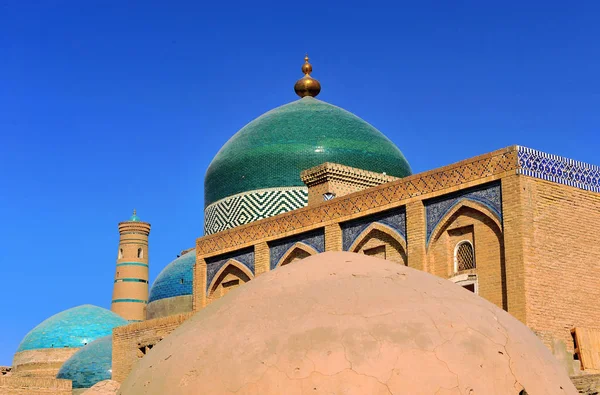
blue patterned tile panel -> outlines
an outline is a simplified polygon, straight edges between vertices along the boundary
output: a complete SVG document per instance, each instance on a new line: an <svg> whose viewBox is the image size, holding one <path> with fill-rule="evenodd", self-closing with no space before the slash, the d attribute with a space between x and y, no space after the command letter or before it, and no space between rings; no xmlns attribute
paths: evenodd
<svg viewBox="0 0 600 395"><path fill-rule="evenodd" d="M236 260L246 266L252 274L255 274L255 264L254 247L244 249L206 259L207 267L207 274L206 287L207 291L213 279L218 271L226 264L228 260L232 259Z"/></svg>
<svg viewBox="0 0 600 395"><path fill-rule="evenodd" d="M96 340L79 350L68 359L59 370L57 378L71 380L73 389L89 388L101 381L111 379L112 375L112 335L110 335Z"/></svg>
<svg viewBox="0 0 600 395"><path fill-rule="evenodd" d="M177 296L190 295L193 293L193 270L196 260L196 251L193 249L176 259L164 268L157 277L150 290L149 297L149 303L154 301Z"/></svg>
<svg viewBox="0 0 600 395"><path fill-rule="evenodd" d="M127 321L118 315L109 310L99 307L91 305L83 305L66 310L47 319L38 325L25 336L18 348L17 352L28 350L71 347L79 348L99 338L112 334L112 329L119 326L126 325Z"/></svg>
<svg viewBox="0 0 600 395"><path fill-rule="evenodd" d="M325 248L324 233L324 229L319 229L314 231L304 233L277 240L269 243L270 259L270 266L271 270L275 269L279 261L294 244L301 242L313 248L318 252L324 252Z"/></svg>
<svg viewBox="0 0 600 395"><path fill-rule="evenodd" d="M497 215L502 222L502 209L501 186L499 181L494 182L467 189L424 201L426 213L426 229L427 243L429 243L433 231L442 219L451 209L464 200L469 200L477 202L484 205Z"/></svg>
<svg viewBox="0 0 600 395"><path fill-rule="evenodd" d="M369 226L373 223L377 222L387 226L395 230L402 238L406 239L406 213L404 207L398 208L367 216L359 218L355 220L348 221L341 224L343 243L343 250L347 252L359 235Z"/></svg>
<svg viewBox="0 0 600 395"><path fill-rule="evenodd" d="M600 192L600 167L551 154L520 146L518 146L518 158L520 167L517 171L517 173L578 188L595 192Z"/></svg>

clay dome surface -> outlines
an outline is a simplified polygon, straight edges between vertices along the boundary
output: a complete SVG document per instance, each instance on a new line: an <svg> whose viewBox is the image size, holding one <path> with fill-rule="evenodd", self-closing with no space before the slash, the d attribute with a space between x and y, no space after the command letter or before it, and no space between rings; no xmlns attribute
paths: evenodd
<svg viewBox="0 0 600 395"><path fill-rule="evenodd" d="M370 394L519 394L524 388L530 395L577 394L566 373L538 338L524 325L507 313L483 299L444 279L380 259L345 252L329 252L310 257L267 273L232 291L196 314L153 348L152 352L139 361L121 387L121 394Z"/></svg>
<svg viewBox="0 0 600 395"><path fill-rule="evenodd" d="M403 177L411 174L410 166L400 150L381 132L354 114L323 101L308 96L272 110L249 123L239 131L224 145L213 159L206 173L205 182L205 207L216 201L239 193L267 188L298 186L304 186L300 178L301 171L326 162L332 162L377 172L386 172L391 176Z"/></svg>
<svg viewBox="0 0 600 395"><path fill-rule="evenodd" d="M72 388L76 389L85 388L89 388L101 381L110 379L112 376L112 334L94 341L79 350L65 362L58 372L57 379L67 379L72 381Z"/></svg>
<svg viewBox="0 0 600 395"><path fill-rule="evenodd" d="M165 267L157 277L150 290L149 295L149 303L147 306L147 319L157 318L179 313L187 312L192 310L193 276L193 269L196 257L195 249L192 249L170 263Z"/></svg>
<svg viewBox="0 0 600 395"><path fill-rule="evenodd" d="M117 382L112 380L105 380L96 384L92 387L82 393L82 395L111 395L116 394L121 385Z"/></svg>
<svg viewBox="0 0 600 395"><path fill-rule="evenodd" d="M82 305L58 313L39 324L26 335L19 346L17 352L28 350L55 348L77 348L82 347L98 338L112 334L112 328L127 324L126 320L118 315L109 310L93 305Z"/></svg>

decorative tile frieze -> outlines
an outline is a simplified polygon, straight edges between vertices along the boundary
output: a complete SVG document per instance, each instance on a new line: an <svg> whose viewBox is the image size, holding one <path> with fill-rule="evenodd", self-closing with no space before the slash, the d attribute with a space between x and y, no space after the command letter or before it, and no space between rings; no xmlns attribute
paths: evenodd
<svg viewBox="0 0 600 395"><path fill-rule="evenodd" d="M424 204L426 212L426 229L427 243L429 243L430 238L434 230L445 215L454 207L462 201L467 200L475 201L484 205L494 212L502 221L502 210L501 187L500 182L494 182L472 188L466 189L436 198L426 200Z"/></svg>
<svg viewBox="0 0 600 395"><path fill-rule="evenodd" d="M406 240L406 212L404 206L396 209L386 211L372 215L370 215L353 220L341 223L343 246L343 251L348 251L359 235L368 227L372 224L377 222L387 226L395 230L400 236Z"/></svg>
<svg viewBox="0 0 600 395"><path fill-rule="evenodd" d="M595 192L600 192L600 167L582 162L520 146L518 146L518 154L519 168L517 172L524 175Z"/></svg>
<svg viewBox="0 0 600 395"><path fill-rule="evenodd" d="M218 201L205 208L205 234L208 235L222 231L272 216L301 208L306 206L308 202L308 191L306 187L292 187L288 188L276 188L257 190L238 194Z"/></svg>
<svg viewBox="0 0 600 395"><path fill-rule="evenodd" d="M206 286L207 292L209 286L217 272L231 259L235 260L246 266L252 274L255 274L255 259L254 248L250 247L230 253L220 255L206 259L207 269L207 275Z"/></svg>
<svg viewBox="0 0 600 395"><path fill-rule="evenodd" d="M334 220L342 221L363 212L437 191L458 187L466 183L516 170L518 166L516 147L511 147L480 156L438 169L407 177L356 193L336 198L318 205L299 209L267 219L254 222L232 229L203 237L197 240L198 255L204 255L253 243L258 240L277 236L284 233L301 230L308 227L313 228L319 224Z"/></svg>
<svg viewBox="0 0 600 395"><path fill-rule="evenodd" d="M279 261L292 246L299 242L303 243L313 248L318 252L325 252L325 246L324 229L322 228L314 231L303 233L282 239L269 243L270 263L270 269L273 270Z"/></svg>

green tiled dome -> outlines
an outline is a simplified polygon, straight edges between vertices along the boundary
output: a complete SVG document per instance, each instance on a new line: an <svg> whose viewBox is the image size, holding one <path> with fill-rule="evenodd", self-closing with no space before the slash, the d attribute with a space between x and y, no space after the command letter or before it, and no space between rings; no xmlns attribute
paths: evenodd
<svg viewBox="0 0 600 395"><path fill-rule="evenodd" d="M299 100L277 108L264 114L248 124L233 136L219 151L208 168L205 180L205 207L219 200L239 193L266 188L303 186L300 176L301 171L326 162L333 162L399 177L403 177L411 174L410 166L399 149L385 136L372 126L358 117L340 108L308 96Z"/></svg>

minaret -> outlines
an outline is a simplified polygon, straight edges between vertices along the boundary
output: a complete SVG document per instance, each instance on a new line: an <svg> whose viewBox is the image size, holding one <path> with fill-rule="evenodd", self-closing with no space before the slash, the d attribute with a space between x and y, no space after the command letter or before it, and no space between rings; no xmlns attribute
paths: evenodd
<svg viewBox="0 0 600 395"><path fill-rule="evenodd" d="M118 224L120 237L113 292L111 310L128 320L135 321L145 320L148 297L148 280L149 276L148 255L148 238L150 231L150 224L141 221L134 210L131 219Z"/></svg>

